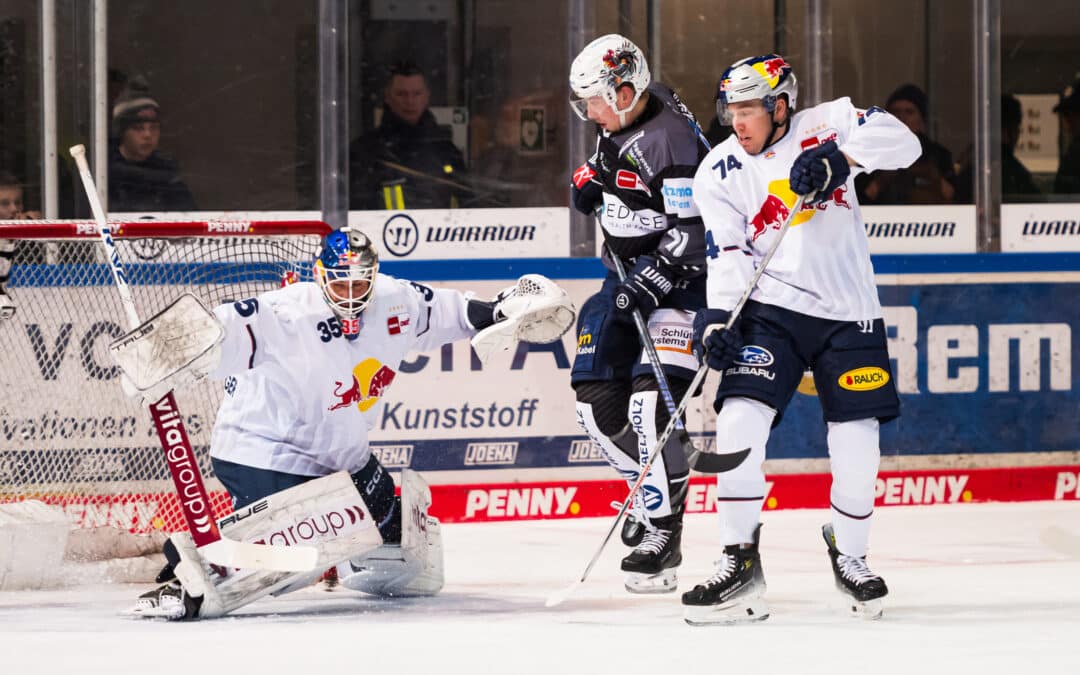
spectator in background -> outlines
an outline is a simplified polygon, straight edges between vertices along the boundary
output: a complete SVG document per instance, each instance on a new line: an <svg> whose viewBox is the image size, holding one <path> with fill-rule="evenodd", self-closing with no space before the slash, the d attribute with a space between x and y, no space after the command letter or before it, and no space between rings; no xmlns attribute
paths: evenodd
<svg viewBox="0 0 1080 675"><path fill-rule="evenodd" d="M1002 194L1006 201L1022 201L1023 195L1037 195L1041 192L1036 185L1030 172L1015 156L1015 149L1020 137L1022 118L1022 108L1018 99L1010 94L1004 94L1001 99L1001 141L1002 145L1001 164L1001 172ZM974 170L972 162L968 162L957 176L956 203L970 203L974 202L973 182Z"/></svg>
<svg viewBox="0 0 1080 675"><path fill-rule="evenodd" d="M430 92L424 73L412 62L401 62L392 67L384 93L383 115L379 127L355 140L350 146L350 207L354 209L382 209L455 208L473 196L465 175L465 164L462 154L452 142L449 133L438 125L428 107Z"/></svg>
<svg viewBox="0 0 1080 675"><path fill-rule="evenodd" d="M191 192L180 177L177 162L159 153L161 125L159 104L149 95L147 84L140 78L133 78L117 99L112 112L112 134L115 140L110 144L108 185L109 197L108 209L112 212L131 211L192 211L196 208Z"/></svg>
<svg viewBox="0 0 1080 675"><path fill-rule="evenodd" d="M1060 114L1063 128L1067 142L1067 149L1060 163L1054 183L1054 193L1080 193L1080 78L1075 81L1065 89L1058 104L1054 107L1053 111Z"/></svg>
<svg viewBox="0 0 1080 675"><path fill-rule="evenodd" d="M42 219L39 211L28 211L24 210L23 185L13 174L5 171L0 171L0 220L21 220Z"/></svg>
<svg viewBox="0 0 1080 675"><path fill-rule="evenodd" d="M25 211L23 200L23 187L13 174L0 170L0 220L18 220L41 219L41 214L35 211ZM5 288L16 251L16 241L0 239L0 321L11 318L15 312L15 305L6 293Z"/></svg>
<svg viewBox="0 0 1080 675"><path fill-rule="evenodd" d="M929 204L952 203L954 196L955 173L951 154L948 149L930 139L926 134L926 122L928 115L928 99L924 91L914 84L906 84L893 91L886 103L886 110L899 119L919 138L923 153L909 168L896 171L880 171L862 176L855 182L861 204Z"/></svg>

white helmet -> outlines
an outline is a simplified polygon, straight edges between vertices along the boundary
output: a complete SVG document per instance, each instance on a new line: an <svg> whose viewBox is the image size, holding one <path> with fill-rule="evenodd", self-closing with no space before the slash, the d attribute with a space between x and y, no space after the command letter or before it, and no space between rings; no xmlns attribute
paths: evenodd
<svg viewBox="0 0 1080 675"><path fill-rule="evenodd" d="M363 232L347 226L331 232L324 238L323 245L313 264L313 276L324 297L334 314L344 321L344 333L353 334L352 327L358 327L355 320L374 298L374 286L378 272L379 257L373 243Z"/></svg>
<svg viewBox="0 0 1080 675"><path fill-rule="evenodd" d="M641 50L627 38L617 34L610 34L598 38L587 45L571 64L569 82L573 95L570 100L571 106L580 118L587 121L587 99L600 95L619 116L621 125L625 126L625 114L634 107L651 81L649 67ZM635 97L625 109L619 110L617 102L617 89L623 85L632 85Z"/></svg>
<svg viewBox="0 0 1080 675"><path fill-rule="evenodd" d="M736 62L723 73L718 83L716 105L718 119L725 125L731 125L731 114L727 107L731 103L756 100L761 100L770 114L774 111L776 100L780 94L786 94L788 98L787 103L789 112L795 110L798 91L798 84L792 68L782 57L776 54L769 54L764 56L750 57Z"/></svg>

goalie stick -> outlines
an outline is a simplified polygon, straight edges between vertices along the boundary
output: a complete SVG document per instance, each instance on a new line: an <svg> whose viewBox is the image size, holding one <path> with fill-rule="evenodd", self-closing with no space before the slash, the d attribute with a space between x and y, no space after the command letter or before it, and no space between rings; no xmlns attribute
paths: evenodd
<svg viewBox="0 0 1080 675"><path fill-rule="evenodd" d="M214 518L206 488L172 391L149 406L186 522L201 556L210 563L232 568L254 568L284 571L305 571L315 567L318 556L316 548L296 546L284 547L239 542L223 537ZM128 283L87 163L84 145L70 147L69 152L76 163L126 316L129 330L133 330L141 324Z"/></svg>
<svg viewBox="0 0 1080 675"><path fill-rule="evenodd" d="M656 443L647 463L642 467L637 480L631 488L612 524L603 540L579 578L566 587L549 595L544 606L551 607L559 605L571 596L575 590L585 582L629 507L648 474L653 462L658 454L655 450L664 446L696 390L700 387L709 369L709 365L701 364L687 392L683 397L664 430L657 439ZM729 318L724 328L731 328L774 254L778 249L796 214L800 212L805 201L812 198L813 193L799 197L782 224L775 240L756 269L742 295L731 311ZM696 466L692 464L692 468L707 473L718 473L721 456L714 453L698 453Z"/></svg>

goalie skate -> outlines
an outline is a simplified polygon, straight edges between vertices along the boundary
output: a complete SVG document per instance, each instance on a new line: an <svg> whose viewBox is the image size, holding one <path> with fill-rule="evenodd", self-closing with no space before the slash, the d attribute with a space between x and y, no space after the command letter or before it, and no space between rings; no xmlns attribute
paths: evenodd
<svg viewBox="0 0 1080 675"><path fill-rule="evenodd" d="M883 579L870 571L864 557L846 556L836 548L835 535L831 524L825 524L821 530L827 545L837 588L844 596L846 610L852 617L870 619L879 619L883 613L882 598L889 592Z"/></svg>
<svg viewBox="0 0 1080 675"><path fill-rule="evenodd" d="M138 618L176 620L190 619L197 616L203 598L195 598L188 595L179 582L174 579L140 596L132 608L122 614Z"/></svg>

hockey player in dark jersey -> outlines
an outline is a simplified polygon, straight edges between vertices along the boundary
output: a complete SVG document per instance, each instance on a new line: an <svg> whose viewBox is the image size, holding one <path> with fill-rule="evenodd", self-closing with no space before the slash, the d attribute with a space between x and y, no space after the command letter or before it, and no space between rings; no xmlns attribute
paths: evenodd
<svg viewBox="0 0 1080 675"><path fill-rule="evenodd" d="M634 516L623 529L623 542L635 548L620 564L627 573L626 589L634 593L671 592L677 588L676 569L681 562L680 543L689 469L686 457L692 443L685 431L676 432L661 450L655 448L657 436L671 418L630 313L636 308L643 316L674 400L684 397L698 365L690 349L694 312L705 305L705 246L703 222L692 198L692 179L697 166L709 149L694 117L671 89L652 80L642 50L621 35L607 35L592 41L575 59L570 69L571 105L582 119L598 125L596 153L572 174L573 206L587 215L596 213L604 234L603 261L609 271L599 291L584 304L578 319L578 347L571 380L576 393L578 421L614 468L632 485L654 450L660 451L634 505ZM620 283L612 256L617 256L626 271L626 280Z"/></svg>

